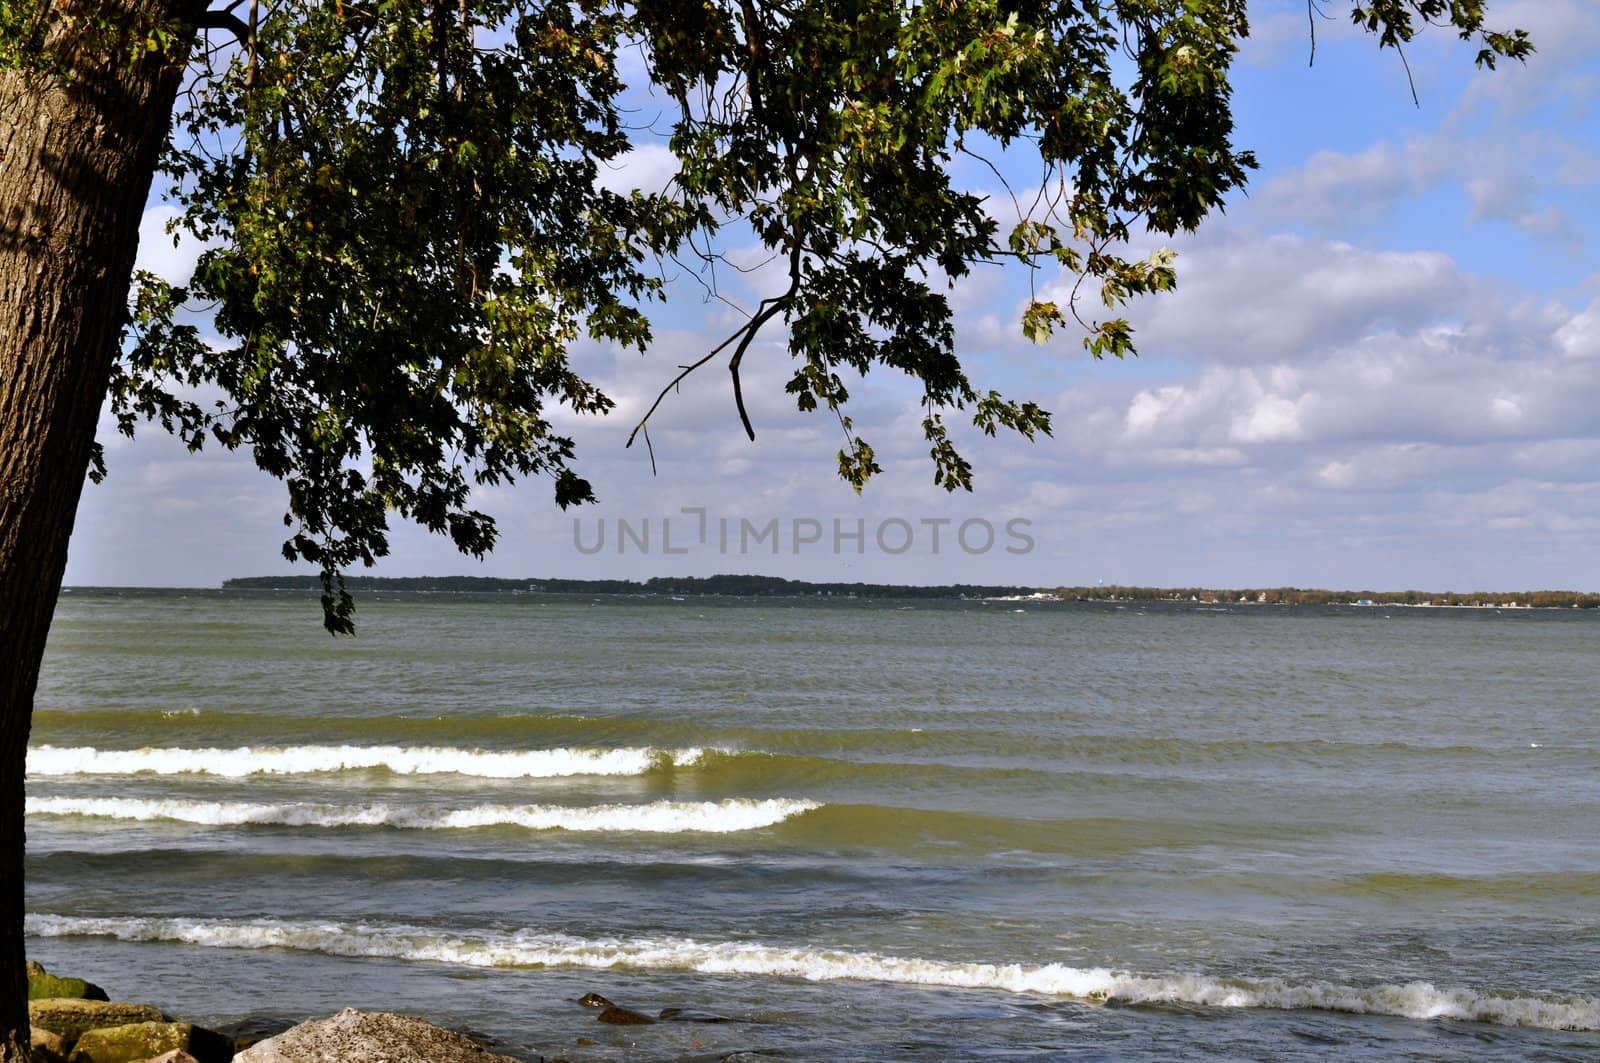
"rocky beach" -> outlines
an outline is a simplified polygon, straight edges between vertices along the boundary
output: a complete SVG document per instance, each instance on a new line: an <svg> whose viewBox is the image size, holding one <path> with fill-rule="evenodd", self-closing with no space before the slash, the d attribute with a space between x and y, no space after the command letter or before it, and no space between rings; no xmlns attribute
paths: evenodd
<svg viewBox="0 0 1600 1063"><path fill-rule="evenodd" d="M257 1015L213 1029L166 1014L155 1005L109 999L107 992L92 981L50 973L39 963L28 964L33 1063L572 1063L563 1055L523 1056L498 1052L493 1038L470 1028L442 1026L416 1016L346 1008L329 1017L297 1021L283 1016ZM573 1003L591 1012L582 1019L614 1026L640 1026L661 1023L725 1023L728 1017L705 1011L668 1006L653 1015L616 1004L599 993L589 992ZM734 1051L695 1057L706 1060L733 1061L762 1054ZM594 1039L575 1034L570 1041L578 1050L598 1045Z"/></svg>
<svg viewBox="0 0 1600 1063"><path fill-rule="evenodd" d="M110 1000L104 988L83 979L54 975L37 963L28 964L31 1046L35 1063L349 1063L525 1063L529 1061L491 1051L482 1037L442 1027L413 1016L345 1009L330 1017L293 1024L288 1020L258 1019L215 1030L171 1016L150 1004Z"/></svg>

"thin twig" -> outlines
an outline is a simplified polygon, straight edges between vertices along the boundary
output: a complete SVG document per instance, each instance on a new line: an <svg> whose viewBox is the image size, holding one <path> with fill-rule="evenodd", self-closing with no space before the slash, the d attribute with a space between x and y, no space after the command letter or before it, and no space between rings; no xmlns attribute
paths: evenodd
<svg viewBox="0 0 1600 1063"><path fill-rule="evenodd" d="M1020 223L1025 218L1016 195L1009 182L988 158L972 151L963 145L956 150L980 162L990 170L999 180L1011 199Z"/></svg>
<svg viewBox="0 0 1600 1063"><path fill-rule="evenodd" d="M1411 70L1404 54L1402 45L1397 40L1395 45L1396 50L1400 57L1407 77L1408 83L1415 106L1420 110L1420 103Z"/></svg>

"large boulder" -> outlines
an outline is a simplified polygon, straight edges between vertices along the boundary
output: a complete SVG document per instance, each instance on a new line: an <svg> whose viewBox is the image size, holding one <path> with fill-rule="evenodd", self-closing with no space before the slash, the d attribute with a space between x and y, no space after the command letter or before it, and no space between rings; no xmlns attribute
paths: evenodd
<svg viewBox="0 0 1600 1063"><path fill-rule="evenodd" d="M331 1017L303 1023L279 1035L252 1046L234 1057L235 1063L525 1063L513 1057L496 1054L465 1036L410 1016L380 1012L365 1012L347 1008Z"/></svg>
<svg viewBox="0 0 1600 1063"><path fill-rule="evenodd" d="M27 965L28 989L28 1000L60 998L72 998L106 1001L110 998L102 988L83 979L59 977L49 974L41 964L30 961Z"/></svg>
<svg viewBox="0 0 1600 1063"><path fill-rule="evenodd" d="M234 1056L231 1042L214 1032L182 1022L144 1022L87 1030L79 1037L67 1063L136 1063L176 1051L183 1051L203 1063L228 1063Z"/></svg>
<svg viewBox="0 0 1600 1063"><path fill-rule="evenodd" d="M29 1021L32 1026L49 1030L61 1036L69 1047L85 1032L92 1029L150 1022L165 1022L167 1017L157 1009L149 1005L66 998L53 998L29 1001Z"/></svg>

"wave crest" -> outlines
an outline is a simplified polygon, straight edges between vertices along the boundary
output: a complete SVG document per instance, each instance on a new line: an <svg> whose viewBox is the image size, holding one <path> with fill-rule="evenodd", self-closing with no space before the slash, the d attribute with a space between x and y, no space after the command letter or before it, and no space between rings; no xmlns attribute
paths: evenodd
<svg viewBox="0 0 1600 1063"><path fill-rule="evenodd" d="M176 799L73 798L27 798L26 809L28 815L89 817L137 821L169 821L211 826L272 825L326 827L384 827L430 830L507 826L546 830L675 833L688 832L723 833L760 829L823 806L815 801L791 799L728 799L717 802L658 801L649 803L584 806L526 805L480 805L454 809L430 806L379 804L354 806L308 803L214 802Z"/></svg>
<svg viewBox="0 0 1600 1063"><path fill-rule="evenodd" d="M197 774L236 778L258 775L288 775L377 770L406 775L456 774L486 778L547 778L580 775L638 775L663 767L684 767L696 764L705 752L697 748L666 750L647 747L608 749L571 748L513 751L498 751L444 747L361 746L347 745L248 746L232 748L181 748L149 747L131 750L104 750L92 747L59 747L43 745L29 749L26 772L31 776L112 775L152 774L163 775Z"/></svg>

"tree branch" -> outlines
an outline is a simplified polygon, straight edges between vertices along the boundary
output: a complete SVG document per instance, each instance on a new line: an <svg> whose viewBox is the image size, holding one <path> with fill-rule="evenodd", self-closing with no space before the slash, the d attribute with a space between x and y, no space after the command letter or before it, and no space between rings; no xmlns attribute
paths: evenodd
<svg viewBox="0 0 1600 1063"><path fill-rule="evenodd" d="M252 36L250 28L244 20L233 14L231 8L223 10L207 10L198 17L195 24L197 29L219 29L228 31L242 44L248 42Z"/></svg>
<svg viewBox="0 0 1600 1063"><path fill-rule="evenodd" d="M748 438L753 442L756 437L743 400L739 369L743 356L762 325L787 305L795 290L793 283L790 290L755 315L742 329L743 337L730 360L729 365L737 411Z"/></svg>
<svg viewBox="0 0 1600 1063"><path fill-rule="evenodd" d="M754 440L755 434L743 402L738 370L740 361L761 327L787 305L796 290L792 283L791 288L782 295L763 300L754 316L715 348L695 362L680 367L680 371L662 390L629 435L624 447L631 447L635 438L646 426L648 421L668 394L692 373L715 358L737 340L738 345L729 365L733 378L736 403L741 420L750 439Z"/></svg>
<svg viewBox="0 0 1600 1063"><path fill-rule="evenodd" d="M1307 12L1310 37L1310 53L1307 67L1314 67L1316 47L1316 30L1314 12L1314 0L1307 0Z"/></svg>
<svg viewBox="0 0 1600 1063"><path fill-rule="evenodd" d="M749 439L754 442L756 436L743 399L739 369L743 356L757 333L764 323L789 304L799 287L801 272L801 250L799 238L794 238L791 245L789 269L791 281L788 290L764 309L759 309L745 328L745 336L730 360L729 367L732 378L736 408Z"/></svg>
<svg viewBox="0 0 1600 1063"><path fill-rule="evenodd" d="M1395 47L1404 68L1411 94L1413 98L1414 106L1420 109L1420 101L1412 73L1407 60L1404 54L1403 47L1397 42Z"/></svg>

